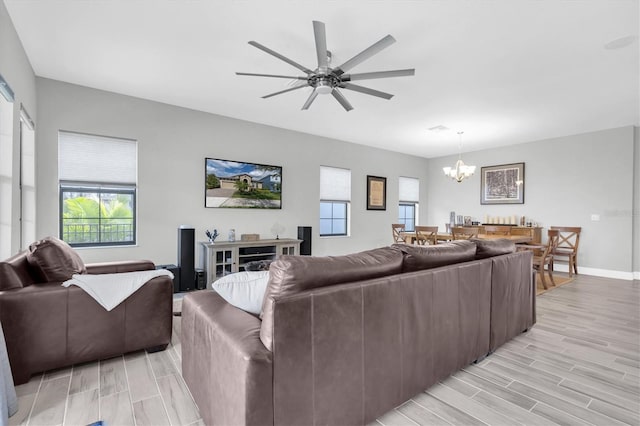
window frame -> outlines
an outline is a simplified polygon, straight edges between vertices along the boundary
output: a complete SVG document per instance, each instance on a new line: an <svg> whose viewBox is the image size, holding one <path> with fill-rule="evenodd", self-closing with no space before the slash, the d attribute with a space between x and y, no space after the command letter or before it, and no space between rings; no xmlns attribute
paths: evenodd
<svg viewBox="0 0 640 426"><path fill-rule="evenodd" d="M324 234L320 233L321 226L319 229L319 237L342 237L349 236L349 222L350 208L349 210L350 203L349 201L341 200L320 200L320 204L319 207L321 207L322 203L328 203L332 205L332 217L328 218L324 218L319 214L319 221L328 219L332 221L332 231L333 229L333 221L342 220L341 217L337 219L333 217L333 205L338 204L344 205L345 211L344 225L345 233L336 233Z"/></svg>
<svg viewBox="0 0 640 426"><path fill-rule="evenodd" d="M413 209L413 225L410 229L406 224L407 219L406 214L404 218L398 217L398 223L402 223L405 224L405 230L411 232L415 231L415 226L418 225L417 222L417 207L418 203L416 202L400 201L398 206L401 207L412 207Z"/></svg>
<svg viewBox="0 0 640 426"><path fill-rule="evenodd" d="M137 185L116 185L110 186L103 183L96 183L92 184L77 182L59 182L59 235L60 239L68 243L71 247L80 248L106 247L123 246L137 246ZM123 194L132 196L132 240L124 241L93 242L87 243L74 243L64 240L64 219L63 215L64 195L67 192L77 192L101 194ZM100 232L99 236L100 240L102 235ZM102 218L96 218L100 221Z"/></svg>

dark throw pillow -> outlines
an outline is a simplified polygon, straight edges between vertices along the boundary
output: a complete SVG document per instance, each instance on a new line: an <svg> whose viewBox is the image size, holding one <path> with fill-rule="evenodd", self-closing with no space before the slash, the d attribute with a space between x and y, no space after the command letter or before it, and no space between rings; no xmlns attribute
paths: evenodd
<svg viewBox="0 0 640 426"><path fill-rule="evenodd" d="M500 255L514 253L516 249L515 243L509 240L500 238L502 239L482 240L484 239L471 239L476 245L476 252L475 259L483 259Z"/></svg>
<svg viewBox="0 0 640 426"><path fill-rule="evenodd" d="M86 268L83 261L73 248L63 241L54 237L48 237L30 245L27 259L31 267L35 269L41 276L44 282L60 282L65 281L71 278L73 274L79 274L86 273Z"/></svg>
<svg viewBox="0 0 640 426"><path fill-rule="evenodd" d="M402 272L411 272L474 260L476 255L476 247L475 243L465 240L460 240L436 245L422 246L403 244L396 244L392 246L398 249L404 253Z"/></svg>

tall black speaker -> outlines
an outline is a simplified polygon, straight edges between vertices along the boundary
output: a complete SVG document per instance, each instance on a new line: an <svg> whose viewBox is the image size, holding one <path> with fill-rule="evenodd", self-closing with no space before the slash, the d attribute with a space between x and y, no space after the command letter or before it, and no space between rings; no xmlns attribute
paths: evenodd
<svg viewBox="0 0 640 426"><path fill-rule="evenodd" d="M300 248L300 255L306 255L310 256L312 252L312 227L308 226L298 226L298 239L302 241Z"/></svg>
<svg viewBox="0 0 640 426"><path fill-rule="evenodd" d="M179 284L181 292L194 290L196 285L195 276L195 228L186 228L180 227L178 230L178 265L180 272L180 277Z"/></svg>

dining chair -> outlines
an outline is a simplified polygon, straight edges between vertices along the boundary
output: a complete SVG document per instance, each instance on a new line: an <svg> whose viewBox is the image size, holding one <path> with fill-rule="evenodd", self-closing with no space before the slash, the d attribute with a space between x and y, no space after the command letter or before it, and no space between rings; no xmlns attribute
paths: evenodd
<svg viewBox="0 0 640 426"><path fill-rule="evenodd" d="M405 224L391 224L392 228L393 238L394 243L404 243L406 242L404 236L401 234L405 232Z"/></svg>
<svg viewBox="0 0 640 426"><path fill-rule="evenodd" d="M452 235L453 240L467 240L478 236L478 228L470 227L451 227Z"/></svg>
<svg viewBox="0 0 640 426"><path fill-rule="evenodd" d="M485 225L485 234L490 235L511 235L511 226L507 226Z"/></svg>
<svg viewBox="0 0 640 426"><path fill-rule="evenodd" d="M416 243L420 245L437 245L437 240L438 226L415 226L416 238Z"/></svg>
<svg viewBox="0 0 640 426"><path fill-rule="evenodd" d="M536 270L545 290L549 288L546 281L544 272L546 270L553 286L556 286L553 276L553 267L554 251L558 245L559 237L559 232L556 230L548 230L548 239L547 244L542 254L538 256L534 254L533 261L533 265Z"/></svg>
<svg viewBox="0 0 640 426"><path fill-rule="evenodd" d="M554 251L554 260L560 258L566 258L568 261L569 271L569 275L578 274L577 267L577 257L580 233L581 233L581 227L551 226L550 230L557 230L559 233L558 243L557 247Z"/></svg>

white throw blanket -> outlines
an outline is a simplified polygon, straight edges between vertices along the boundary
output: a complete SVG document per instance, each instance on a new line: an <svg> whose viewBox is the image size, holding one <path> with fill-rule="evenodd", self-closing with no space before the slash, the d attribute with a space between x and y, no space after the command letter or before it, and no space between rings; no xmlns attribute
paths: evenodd
<svg viewBox="0 0 640 426"><path fill-rule="evenodd" d="M168 276L173 280L173 275L170 271L163 269L157 270L150 270L110 274L74 274L70 280L64 282L61 286L68 287L71 285L75 285L81 288L92 297L108 311L113 309L147 282L155 277Z"/></svg>

